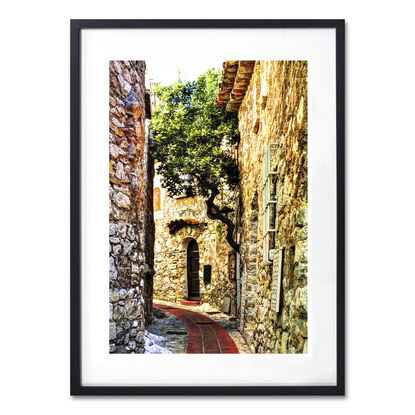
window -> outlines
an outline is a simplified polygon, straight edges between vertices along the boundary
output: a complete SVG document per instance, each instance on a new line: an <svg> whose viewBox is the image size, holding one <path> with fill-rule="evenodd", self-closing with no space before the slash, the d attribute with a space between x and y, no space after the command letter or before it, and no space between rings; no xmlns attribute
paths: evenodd
<svg viewBox="0 0 415 415"><path fill-rule="evenodd" d="M211 283L211 279L212 267L211 265L204 265L203 272L203 276L204 284L207 285Z"/></svg>
<svg viewBox="0 0 415 415"><path fill-rule="evenodd" d="M271 167L275 166L275 157L277 149L277 143L271 143L268 147L263 160L263 209L262 213L263 219L263 259L264 265L271 265L272 261L269 255L271 249L275 248L277 228L278 227L277 220L277 172L272 170Z"/></svg>
<svg viewBox="0 0 415 415"><path fill-rule="evenodd" d="M161 193L160 188L157 187L154 189L153 198L154 211L160 211L161 209Z"/></svg>

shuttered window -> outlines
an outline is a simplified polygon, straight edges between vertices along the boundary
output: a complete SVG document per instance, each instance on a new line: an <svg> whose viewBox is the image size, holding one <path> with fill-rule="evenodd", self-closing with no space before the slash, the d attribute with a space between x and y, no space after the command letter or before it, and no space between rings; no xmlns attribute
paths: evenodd
<svg viewBox="0 0 415 415"><path fill-rule="evenodd" d="M161 209L161 193L160 188L156 187L154 190L153 195L154 212L162 210Z"/></svg>
<svg viewBox="0 0 415 415"><path fill-rule="evenodd" d="M269 251L275 247L276 234L278 226L277 221L277 172L272 170L276 163L275 157L277 149L277 143L271 143L268 147L264 156L263 163L263 209L262 213L263 221L263 259L264 265L271 265L272 262L269 256Z"/></svg>

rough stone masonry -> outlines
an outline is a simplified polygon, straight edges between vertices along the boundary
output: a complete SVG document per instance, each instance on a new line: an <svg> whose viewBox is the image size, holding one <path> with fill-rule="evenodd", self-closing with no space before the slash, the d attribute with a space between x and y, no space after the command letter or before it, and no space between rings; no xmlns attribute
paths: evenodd
<svg viewBox="0 0 415 415"><path fill-rule="evenodd" d="M206 303L221 310L225 298L230 298L230 314L236 314L236 287L233 257L234 252L225 239L225 229L221 222L212 220L207 217L205 200L202 196L188 197L184 196L177 198L169 197L166 190L161 186L161 177L156 175L154 179L155 192L160 193L160 202L155 213L156 238L155 243L155 262L154 295L155 299L171 301L179 301L188 299L187 245L193 238L198 244L200 259L199 270L200 304ZM219 198L221 204L231 206L232 194L224 192ZM211 267L209 280L206 280L206 266Z"/></svg>
<svg viewBox="0 0 415 415"><path fill-rule="evenodd" d="M253 353L306 353L308 333L307 308L307 269L308 265L307 244L307 210L308 206L307 193L307 61L228 61L224 63L223 80L217 99L217 106L224 107L229 111L238 111L240 136L238 151L238 165L241 179L237 231L241 239L241 275L240 284L241 298L238 313L239 328L243 333ZM266 179L262 165L267 149L272 142L275 150L270 163L270 170L277 173L275 183L277 208L275 215L277 229L270 254L274 260L278 257L281 264L279 269L272 263L266 264L263 257L264 231L264 184ZM279 305L278 313L272 306L274 279L277 272L281 278Z"/></svg>
<svg viewBox="0 0 415 415"><path fill-rule="evenodd" d="M145 61L111 61L109 65L110 72L109 133L109 309L109 345L111 353L138 353L143 352L145 323L145 280L151 274L152 258L150 251L153 236L152 217L152 167L149 162L148 147L145 124L146 115L145 94Z"/></svg>

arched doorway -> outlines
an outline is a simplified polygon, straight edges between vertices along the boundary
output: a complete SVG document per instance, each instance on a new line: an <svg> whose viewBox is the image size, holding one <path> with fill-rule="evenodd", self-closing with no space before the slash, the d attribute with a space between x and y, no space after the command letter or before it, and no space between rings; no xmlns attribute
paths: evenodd
<svg viewBox="0 0 415 415"><path fill-rule="evenodd" d="M199 272L199 249L196 240L192 239L189 243L187 247L187 269L188 291L188 299L193 300L200 300Z"/></svg>

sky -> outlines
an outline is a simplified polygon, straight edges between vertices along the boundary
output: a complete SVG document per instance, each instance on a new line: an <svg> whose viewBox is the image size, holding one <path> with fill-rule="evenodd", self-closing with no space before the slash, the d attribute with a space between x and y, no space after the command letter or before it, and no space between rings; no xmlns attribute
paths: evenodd
<svg viewBox="0 0 415 415"><path fill-rule="evenodd" d="M165 86L172 84L177 80L179 69L181 72L181 76L182 80L196 80L199 76L210 68L221 69L224 61L218 60L216 61L211 59L207 60L199 59L172 59L150 60L146 59L146 64L147 70L146 79L151 81L153 83L158 82Z"/></svg>

